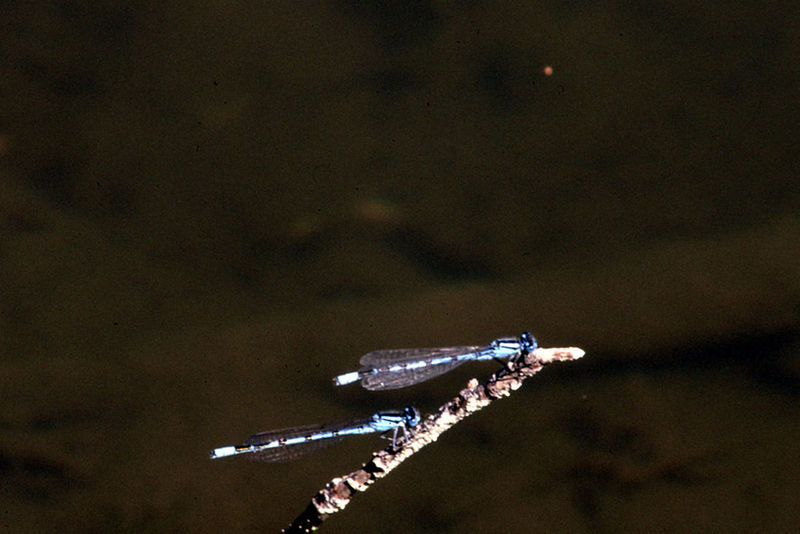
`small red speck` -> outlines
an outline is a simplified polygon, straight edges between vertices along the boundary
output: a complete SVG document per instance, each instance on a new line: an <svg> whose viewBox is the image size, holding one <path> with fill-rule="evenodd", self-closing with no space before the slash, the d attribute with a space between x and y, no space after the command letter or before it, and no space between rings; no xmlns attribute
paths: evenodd
<svg viewBox="0 0 800 534"><path fill-rule="evenodd" d="M543 68L543 71L544 75L549 76L551 76L553 73L553 69L552 67L548 65Z"/></svg>

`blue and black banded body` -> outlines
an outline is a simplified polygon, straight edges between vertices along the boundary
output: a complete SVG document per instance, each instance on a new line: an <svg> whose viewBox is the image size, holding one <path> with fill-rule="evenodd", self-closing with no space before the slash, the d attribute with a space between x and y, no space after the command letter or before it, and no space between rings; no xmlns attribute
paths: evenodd
<svg viewBox="0 0 800 534"><path fill-rule="evenodd" d="M467 361L507 359L511 361L516 361L538 347L537 342L529 332L523 332L518 338L512 337L496 339L486 346L465 346L434 348L393 349L373 351L360 358L362 369L334 377L335 385L344 385L360 380L363 387L369 390L385 390L406 387L429 379L449 371Z"/></svg>
<svg viewBox="0 0 800 534"><path fill-rule="evenodd" d="M399 430L404 435L420 422L420 414L414 406L407 406L401 411L389 411L379 412L368 418L329 424L304 426L263 432L250 436L244 444L217 448L209 454L212 459L229 456L245 454L254 460L269 462L288 461L337 442L347 436L379 432L392 433L393 447Z"/></svg>

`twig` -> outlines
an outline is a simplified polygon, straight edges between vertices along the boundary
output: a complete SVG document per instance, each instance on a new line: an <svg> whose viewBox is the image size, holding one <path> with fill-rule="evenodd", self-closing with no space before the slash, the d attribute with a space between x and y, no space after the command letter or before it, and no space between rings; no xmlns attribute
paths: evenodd
<svg viewBox="0 0 800 534"><path fill-rule="evenodd" d="M287 534L310 532L317 529L327 517L345 508L356 493L366 491L374 482L383 477L419 450L438 439L441 434L463 419L490 404L493 400L508 396L522 385L524 380L540 371L544 365L556 361L576 360L584 355L584 351L574 347L564 348L539 348L527 355L524 360L500 369L488 381L479 385L476 379L471 379L465 389L417 426L407 439L374 454L372 459L361 468L346 476L335 478L313 497L311 503L283 532Z"/></svg>

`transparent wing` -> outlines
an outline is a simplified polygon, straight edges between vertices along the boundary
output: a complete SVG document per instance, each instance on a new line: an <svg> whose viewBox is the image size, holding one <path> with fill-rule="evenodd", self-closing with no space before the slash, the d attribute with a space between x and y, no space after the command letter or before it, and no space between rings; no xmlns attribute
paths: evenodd
<svg viewBox="0 0 800 534"><path fill-rule="evenodd" d="M254 461L267 462L275 463L292 461L300 457L316 451L321 450L341 441L343 437L337 437L328 439L314 440L306 443L286 446L280 446L259 451L248 455L248 458Z"/></svg>
<svg viewBox="0 0 800 534"><path fill-rule="evenodd" d="M393 349L372 351L364 355L360 360L360 364L365 367L382 367L391 364L399 364L430 360L442 357L455 357L459 355L480 351L482 347L474 346L457 346L459 347L427 348Z"/></svg>
<svg viewBox="0 0 800 534"><path fill-rule="evenodd" d="M318 425L311 425L268 431L252 435L245 441L245 445L261 445L278 440L312 436L325 433L338 432L348 428L365 426L369 424L370 419ZM321 450L341 441L347 434L315 439L311 439L299 443L268 448L248 454L249 458L256 461L271 462L279 462L290 461L315 451Z"/></svg>
<svg viewBox="0 0 800 534"><path fill-rule="evenodd" d="M395 371L388 371L372 373L367 375L362 378L362 385L365 389L374 391L381 390L398 389L422 382L445 373L464 363L465 360L452 360L451 362L414 368L405 368Z"/></svg>

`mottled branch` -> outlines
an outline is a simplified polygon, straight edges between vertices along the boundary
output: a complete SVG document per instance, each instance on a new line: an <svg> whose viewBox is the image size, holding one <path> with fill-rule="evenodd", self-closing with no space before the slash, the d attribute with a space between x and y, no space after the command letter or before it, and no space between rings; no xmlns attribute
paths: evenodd
<svg viewBox="0 0 800 534"><path fill-rule="evenodd" d="M460 421L488 405L494 400L508 396L522 385L524 380L540 371L544 365L557 361L575 360L584 356L584 351L576 347L563 348L539 348L525 356L525 360L516 363L510 362L481 385L474 377L457 396L445 404L415 427L407 438L374 454L372 459L361 468L346 476L335 478L313 497L309 505L283 533L301 533L313 531L329 516L345 508L356 493L366 491L375 481L382 478L408 458L427 445L437 440L440 435Z"/></svg>

